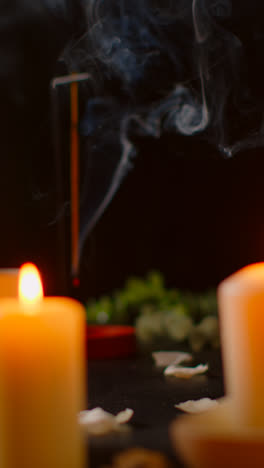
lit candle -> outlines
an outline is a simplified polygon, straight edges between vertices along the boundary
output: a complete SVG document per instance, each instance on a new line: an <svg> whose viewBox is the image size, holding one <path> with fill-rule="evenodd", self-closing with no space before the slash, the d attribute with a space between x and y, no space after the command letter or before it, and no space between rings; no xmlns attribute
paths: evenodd
<svg viewBox="0 0 264 468"><path fill-rule="evenodd" d="M218 290L218 298L220 314L222 350L226 389L226 393L231 399L230 411L235 422L243 426L264 426L264 262L245 267L222 282Z"/></svg>
<svg viewBox="0 0 264 468"><path fill-rule="evenodd" d="M18 278L19 270L17 269L13 269L9 268L11 269L0 269L0 297L17 297L18 293Z"/></svg>
<svg viewBox="0 0 264 468"><path fill-rule="evenodd" d="M84 468L84 453L81 434L78 424L78 412L84 409L85 391L84 332L85 320L83 307L76 301L66 298L43 298L41 281L34 266L28 264L21 268L19 287L19 299L1 299L0 305L0 468Z"/></svg>
<svg viewBox="0 0 264 468"><path fill-rule="evenodd" d="M200 414L183 416L176 421L171 427L171 436L177 451L189 467L196 468L232 468L237 466L245 468L264 468L264 462L264 262L245 267L222 282L218 289L218 297L221 333L221 340L226 396L215 408Z"/></svg>

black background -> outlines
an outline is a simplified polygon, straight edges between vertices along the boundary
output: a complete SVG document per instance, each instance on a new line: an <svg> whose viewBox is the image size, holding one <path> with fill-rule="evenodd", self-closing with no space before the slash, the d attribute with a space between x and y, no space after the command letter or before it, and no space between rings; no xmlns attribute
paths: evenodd
<svg viewBox="0 0 264 468"><path fill-rule="evenodd" d="M122 285L127 276L133 274L144 274L151 269L160 269L165 275L168 284L193 289L201 289L216 285L224 277L247 263L264 260L264 222L263 149L245 151L228 160L224 159L211 144L197 137L189 138L166 133L158 141L145 137L138 141L134 168L126 178L111 205L90 236L82 257L80 298L109 291ZM10 1L2 4L0 52L0 100L1 104L0 127L0 267L18 267L23 261L33 260L43 273L46 292L54 294L60 292L61 267L58 257L57 223L51 223L56 213L56 182L52 147L50 113L50 80L58 72L57 57L69 39L82 33L84 26L78 3L67 4L67 16L53 14L44 6L34 10L30 2ZM234 1L233 28L240 31L248 50L250 75L261 102L262 98L262 84L261 41L257 51L254 47L253 33L261 32L264 24L260 2L239 2L239 7ZM234 123L235 115L230 115L230 125Z"/></svg>

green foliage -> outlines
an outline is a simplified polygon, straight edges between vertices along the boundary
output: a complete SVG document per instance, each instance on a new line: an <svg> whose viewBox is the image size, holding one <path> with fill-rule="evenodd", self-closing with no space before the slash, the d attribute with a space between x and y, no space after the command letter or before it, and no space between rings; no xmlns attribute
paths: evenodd
<svg viewBox="0 0 264 468"><path fill-rule="evenodd" d="M213 346L219 346L219 338L217 314L217 303L215 290L211 290L201 294L166 288L163 276L158 272L150 272L145 279L133 277L128 279L123 289L114 292L111 297L103 297L87 304L87 319L89 323L105 324L110 323L135 325L138 338L143 343L150 343L159 337L179 343L188 342L193 349L199 350L206 344Z"/></svg>

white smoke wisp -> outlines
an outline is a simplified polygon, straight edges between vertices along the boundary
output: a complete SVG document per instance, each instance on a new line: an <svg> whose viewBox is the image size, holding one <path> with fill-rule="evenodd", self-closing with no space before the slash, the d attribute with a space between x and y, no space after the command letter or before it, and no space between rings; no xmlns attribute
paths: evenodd
<svg viewBox="0 0 264 468"><path fill-rule="evenodd" d="M132 160L135 153L135 149L133 144L128 137L129 127L133 122L138 126L139 130L156 138L160 136L161 131L160 126L160 119L156 119L156 122L152 121L144 120L140 115L132 114L123 118L120 129L121 158L115 169L111 182L105 195L93 215L85 225L81 231L79 243L79 263L81 258L81 254L87 237L103 214L113 199L123 180L127 175L129 171L133 168Z"/></svg>
<svg viewBox="0 0 264 468"><path fill-rule="evenodd" d="M264 146L264 134L262 133L255 133L240 141L238 141L233 144L229 146L220 145L219 144L218 149L222 155L228 159L233 157L243 151L245 151L253 149L260 148Z"/></svg>
<svg viewBox="0 0 264 468"><path fill-rule="evenodd" d="M104 104L111 97L111 105L106 105L107 113L97 105L88 116L89 130L86 135L89 141L90 175L101 178L103 170L106 175L101 193L96 195L96 202L92 203L93 187L86 191L83 198L84 210L80 240L80 257L86 239L111 202L133 163L133 156L136 152L131 135L159 137L162 133L167 131L190 137L202 135L227 158L245 149L255 147L263 143L262 131L257 137L253 131L248 138L238 141L240 127L232 133L228 119L235 114L237 102L237 113L241 110L240 102L250 89L243 86L239 74L243 59L243 40L228 26L232 18L232 4L231 0L158 0L92 0L86 2L87 30L82 65L86 66L93 77L94 90L90 102L99 98ZM102 139L106 140L108 134L113 145L98 150ZM99 157L103 169L98 168ZM101 184L93 182L96 189ZM117 108L118 119L114 116Z"/></svg>
<svg viewBox="0 0 264 468"><path fill-rule="evenodd" d="M200 0L193 0L192 7L193 22L195 35L196 40L198 44L201 44L208 39L209 33L208 27L206 27L204 18L202 18L202 12L200 6Z"/></svg>
<svg viewBox="0 0 264 468"><path fill-rule="evenodd" d="M204 82L204 78L201 71L201 102L200 102L194 98L188 88L181 85L177 85L172 96L172 105L168 113L167 122L168 127L172 129L173 125L179 133L186 136L191 136L204 131L208 127L210 120L210 116L206 100Z"/></svg>

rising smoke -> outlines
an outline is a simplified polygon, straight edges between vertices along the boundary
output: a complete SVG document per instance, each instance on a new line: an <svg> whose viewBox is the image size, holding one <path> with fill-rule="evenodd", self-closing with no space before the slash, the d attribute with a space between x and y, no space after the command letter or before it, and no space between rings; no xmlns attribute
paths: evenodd
<svg viewBox="0 0 264 468"><path fill-rule="evenodd" d="M93 87L89 97L81 128L86 147L83 184L81 218L80 255L87 237L111 201L124 177L130 168L135 151L132 141L135 134L148 135L157 138L164 132L174 132L191 137L199 135L215 145L226 158L241 151L264 143L261 103L255 100L245 65L243 37L231 27L234 21L232 0L87 0L84 4L87 20L86 34L66 47L63 57L69 68L89 71L93 78ZM245 134L245 138L241 139L241 131Z"/></svg>

